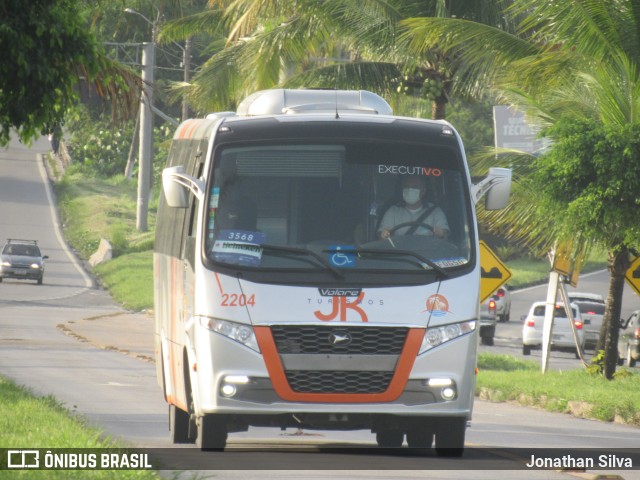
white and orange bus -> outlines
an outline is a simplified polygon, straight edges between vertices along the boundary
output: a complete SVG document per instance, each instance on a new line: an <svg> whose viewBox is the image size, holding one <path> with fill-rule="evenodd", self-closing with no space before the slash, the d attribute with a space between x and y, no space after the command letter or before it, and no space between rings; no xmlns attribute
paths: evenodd
<svg viewBox="0 0 640 480"><path fill-rule="evenodd" d="M154 259L156 348L158 379L168 403L171 438L174 443L194 442L203 449L224 449L229 432L245 431L251 426L333 430L370 429L380 446L399 447L406 440L409 447L434 447L440 455L461 455L473 406L478 338L480 267L474 204L486 193L487 209L504 208L509 195L511 170L495 168L480 184L472 185L461 139L450 123L393 116L389 105L380 97L367 91L261 90L244 100L235 111L184 121L174 135L158 210ZM410 209L401 188L409 177L418 178L422 214L389 228L392 234L380 235L388 209Z"/></svg>

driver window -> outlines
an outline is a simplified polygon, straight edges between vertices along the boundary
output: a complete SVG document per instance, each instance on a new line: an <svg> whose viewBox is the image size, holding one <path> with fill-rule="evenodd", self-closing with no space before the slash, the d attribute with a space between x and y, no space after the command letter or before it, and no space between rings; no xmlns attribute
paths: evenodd
<svg viewBox="0 0 640 480"><path fill-rule="evenodd" d="M445 240L449 237L450 229L446 214L434 200L435 195L433 186L434 182L430 182L427 177L419 175L403 175L397 181L396 189L399 193L399 199L394 203L384 210L378 224L377 233L380 239L384 240L399 235L420 235L433 236Z"/></svg>

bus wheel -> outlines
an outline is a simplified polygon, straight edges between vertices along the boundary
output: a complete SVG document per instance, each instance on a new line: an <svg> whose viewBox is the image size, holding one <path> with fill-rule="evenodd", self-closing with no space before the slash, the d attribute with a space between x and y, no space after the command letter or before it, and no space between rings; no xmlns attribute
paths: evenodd
<svg viewBox="0 0 640 480"><path fill-rule="evenodd" d="M192 443L192 441L189 437L189 427L190 417L188 413L180 409L174 405L169 405L169 418L170 440L173 444Z"/></svg>
<svg viewBox="0 0 640 480"><path fill-rule="evenodd" d="M491 336L487 336L485 337L481 337L481 340L483 345L492 346L494 345L494 338Z"/></svg>
<svg viewBox="0 0 640 480"><path fill-rule="evenodd" d="M383 430L376 433L376 440L379 447L392 448L401 447L403 442L404 436L404 432L400 430Z"/></svg>
<svg viewBox="0 0 640 480"><path fill-rule="evenodd" d="M220 415L210 414L200 417L199 418L196 442L197 446L201 448L201 450L224 450L228 436L226 423Z"/></svg>
<svg viewBox="0 0 640 480"><path fill-rule="evenodd" d="M416 429L407 430L406 436L408 445L410 448L425 449L429 449L432 447L434 436L433 432L423 429Z"/></svg>
<svg viewBox="0 0 640 480"><path fill-rule="evenodd" d="M435 439L435 445L437 456L452 457L458 457L462 456L464 449L464 444L466 428L466 418L456 418L444 419L438 426Z"/></svg>

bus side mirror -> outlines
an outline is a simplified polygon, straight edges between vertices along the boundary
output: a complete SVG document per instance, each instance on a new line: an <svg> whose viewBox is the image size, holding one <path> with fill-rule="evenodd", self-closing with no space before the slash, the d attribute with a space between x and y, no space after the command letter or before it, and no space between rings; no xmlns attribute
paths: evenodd
<svg viewBox="0 0 640 480"><path fill-rule="evenodd" d="M489 169L489 174L482 181L472 186L471 192L474 203L477 203L486 193L485 206L486 210L498 210L507 207L511 186L511 178L512 174L511 169L503 168L493 167Z"/></svg>
<svg viewBox="0 0 640 480"><path fill-rule="evenodd" d="M184 166L176 166L164 169L162 173L162 183L163 189L167 203L170 207L179 208L186 208L188 205L188 196L186 188L176 182L175 175L178 174L184 174Z"/></svg>
<svg viewBox="0 0 640 480"><path fill-rule="evenodd" d="M187 208L189 199L188 196L189 191L195 195L198 199L204 198L204 183L200 180L194 178L184 173L184 166L176 166L164 169L162 173L162 184L167 203L170 207L179 208Z"/></svg>
<svg viewBox="0 0 640 480"><path fill-rule="evenodd" d="M489 177L496 180L492 184L487 194L485 202L485 208L488 210L499 210L504 208L507 206L510 194L511 184L511 170L503 168L490 168L489 173Z"/></svg>

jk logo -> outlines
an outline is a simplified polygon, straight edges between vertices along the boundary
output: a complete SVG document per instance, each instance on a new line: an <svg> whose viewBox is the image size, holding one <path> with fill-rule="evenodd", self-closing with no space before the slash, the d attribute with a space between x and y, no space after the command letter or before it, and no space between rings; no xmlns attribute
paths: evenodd
<svg viewBox="0 0 640 480"><path fill-rule="evenodd" d="M7 467L11 469L16 469L39 468L39 450L8 450L8 460Z"/></svg>
<svg viewBox="0 0 640 480"><path fill-rule="evenodd" d="M332 312L325 314L318 310L314 312L317 319L324 321L330 321L335 320L339 315L339 320L342 322L347 321L347 313L350 309L359 314L362 322L368 322L368 318L365 312L359 306L364 297L364 292L361 292L356 299L350 302L347 297L338 297L336 296L332 297Z"/></svg>

